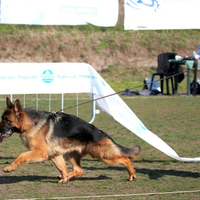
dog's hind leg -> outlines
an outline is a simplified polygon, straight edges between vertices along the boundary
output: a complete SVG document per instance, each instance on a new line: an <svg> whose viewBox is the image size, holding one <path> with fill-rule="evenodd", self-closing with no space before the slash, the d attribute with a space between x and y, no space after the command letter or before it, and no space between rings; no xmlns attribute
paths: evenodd
<svg viewBox="0 0 200 200"><path fill-rule="evenodd" d="M103 162L109 165L115 166L119 164L123 164L126 168L129 174L129 181L133 181L136 178L135 171L132 165L131 161L128 156L124 155L119 145L117 145L111 140L107 138L106 138L101 141L97 143L91 143L90 146L88 144L88 152L93 158L97 158Z"/></svg>
<svg viewBox="0 0 200 200"><path fill-rule="evenodd" d="M51 158L51 159L59 171L60 171L61 175L59 182L60 183L66 183L68 181L67 174L67 167L65 163L65 161L63 157L63 155L58 155L58 156Z"/></svg>
<svg viewBox="0 0 200 200"><path fill-rule="evenodd" d="M109 159L102 159L100 160L109 165L110 165L114 166L120 164L124 165L126 168L129 174L129 181L133 181L136 177L135 171L129 158L125 156L120 157L116 156L114 156Z"/></svg>
<svg viewBox="0 0 200 200"><path fill-rule="evenodd" d="M79 152L75 151L68 153L65 154L65 156L66 160L72 165L73 169L73 171L68 174L68 180L72 179L70 178L75 178L82 175L83 171L81 167L80 161L81 161L82 156Z"/></svg>
<svg viewBox="0 0 200 200"><path fill-rule="evenodd" d="M127 157L123 157L119 159L120 163L124 165L126 168L129 174L129 181L133 181L136 177L135 171L129 158Z"/></svg>

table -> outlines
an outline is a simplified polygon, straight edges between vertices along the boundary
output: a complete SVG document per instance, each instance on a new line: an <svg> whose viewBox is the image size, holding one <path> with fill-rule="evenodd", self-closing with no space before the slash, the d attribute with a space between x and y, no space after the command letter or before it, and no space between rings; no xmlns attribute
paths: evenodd
<svg viewBox="0 0 200 200"><path fill-rule="evenodd" d="M190 69L192 69L194 64L194 60L179 60L171 59L167 61L170 61L168 62L174 63L175 67L175 74L178 73L178 65L186 65L187 67L187 95L190 96ZM178 76L175 76L175 84L174 93L175 95L178 94Z"/></svg>

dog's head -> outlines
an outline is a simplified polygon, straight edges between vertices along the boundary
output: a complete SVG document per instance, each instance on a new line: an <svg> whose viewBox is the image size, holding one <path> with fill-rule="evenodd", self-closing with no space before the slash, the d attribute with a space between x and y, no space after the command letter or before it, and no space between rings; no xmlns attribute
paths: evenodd
<svg viewBox="0 0 200 200"><path fill-rule="evenodd" d="M2 142L4 137L5 138L9 137L15 132L20 132L21 128L21 117L23 113L23 109L19 100L17 99L14 104L12 103L8 97L6 99L7 108L4 111L1 117L0 126L0 142Z"/></svg>

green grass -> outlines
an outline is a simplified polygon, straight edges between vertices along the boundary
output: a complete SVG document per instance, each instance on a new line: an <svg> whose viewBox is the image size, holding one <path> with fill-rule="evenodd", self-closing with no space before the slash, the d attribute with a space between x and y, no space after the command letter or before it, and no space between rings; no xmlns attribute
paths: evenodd
<svg viewBox="0 0 200 200"><path fill-rule="evenodd" d="M32 164L24 164L11 173L4 173L0 171L0 199L29 198L34 198L49 199L52 197L71 197L84 196L88 199L86 196L128 194L159 193L181 191L192 191L199 190L200 180L200 176L199 163L186 163L175 160L167 156L139 138L134 134L118 123L109 115L102 111L95 118L94 125L110 134L113 139L118 143L127 147L131 147L136 144L140 145L142 149L142 155L137 161L133 162L137 175L136 181L132 182L128 182L128 174L123 166L108 166L95 159L94 160L87 156L82 161L83 174L80 178L72 179L68 184L58 184L56 177L59 173L51 161ZM151 131L156 134L175 150L180 157L200 157L199 143L200 139L199 128L199 115L200 111L199 102L199 97L164 96L158 97L123 97L123 99L147 127ZM0 147L0 168L2 169L21 153L27 151L16 133L12 136L4 140ZM192 192L190 193L166 194L155 194L145 196L141 195L140 196L99 198L102 199L182 199L199 199L200 192ZM89 113L91 109L91 105L86 105L79 107L79 116L87 121L90 117ZM52 105L54 111L60 109L60 102L59 95L52 96ZM39 108L48 110L48 96L44 96L44 98L40 97ZM74 105L76 102L72 95L65 95L65 105ZM34 96L27 96L26 106L35 107ZM5 100L0 100L0 107L1 113L5 105ZM89 100L85 96L81 96L80 103ZM23 101L23 96L16 95L12 98L19 98ZM69 110L66 112L75 114L76 110ZM68 171L72 167L68 165Z"/></svg>

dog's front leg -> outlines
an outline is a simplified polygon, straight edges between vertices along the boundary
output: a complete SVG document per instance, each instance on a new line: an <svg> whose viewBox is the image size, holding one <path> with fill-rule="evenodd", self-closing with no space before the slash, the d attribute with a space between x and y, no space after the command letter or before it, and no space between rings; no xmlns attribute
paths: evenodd
<svg viewBox="0 0 200 200"><path fill-rule="evenodd" d="M24 163L39 162L43 161L48 159L48 157L47 153L41 150L31 150L33 151L26 152L21 154L13 161L11 165L8 166L3 169L4 172L8 172L12 171Z"/></svg>
<svg viewBox="0 0 200 200"><path fill-rule="evenodd" d="M56 156L51 158L51 159L59 171L60 171L61 175L59 182L60 183L66 183L68 181L67 174L67 167L65 163L65 161L63 157L63 155L60 155Z"/></svg>

